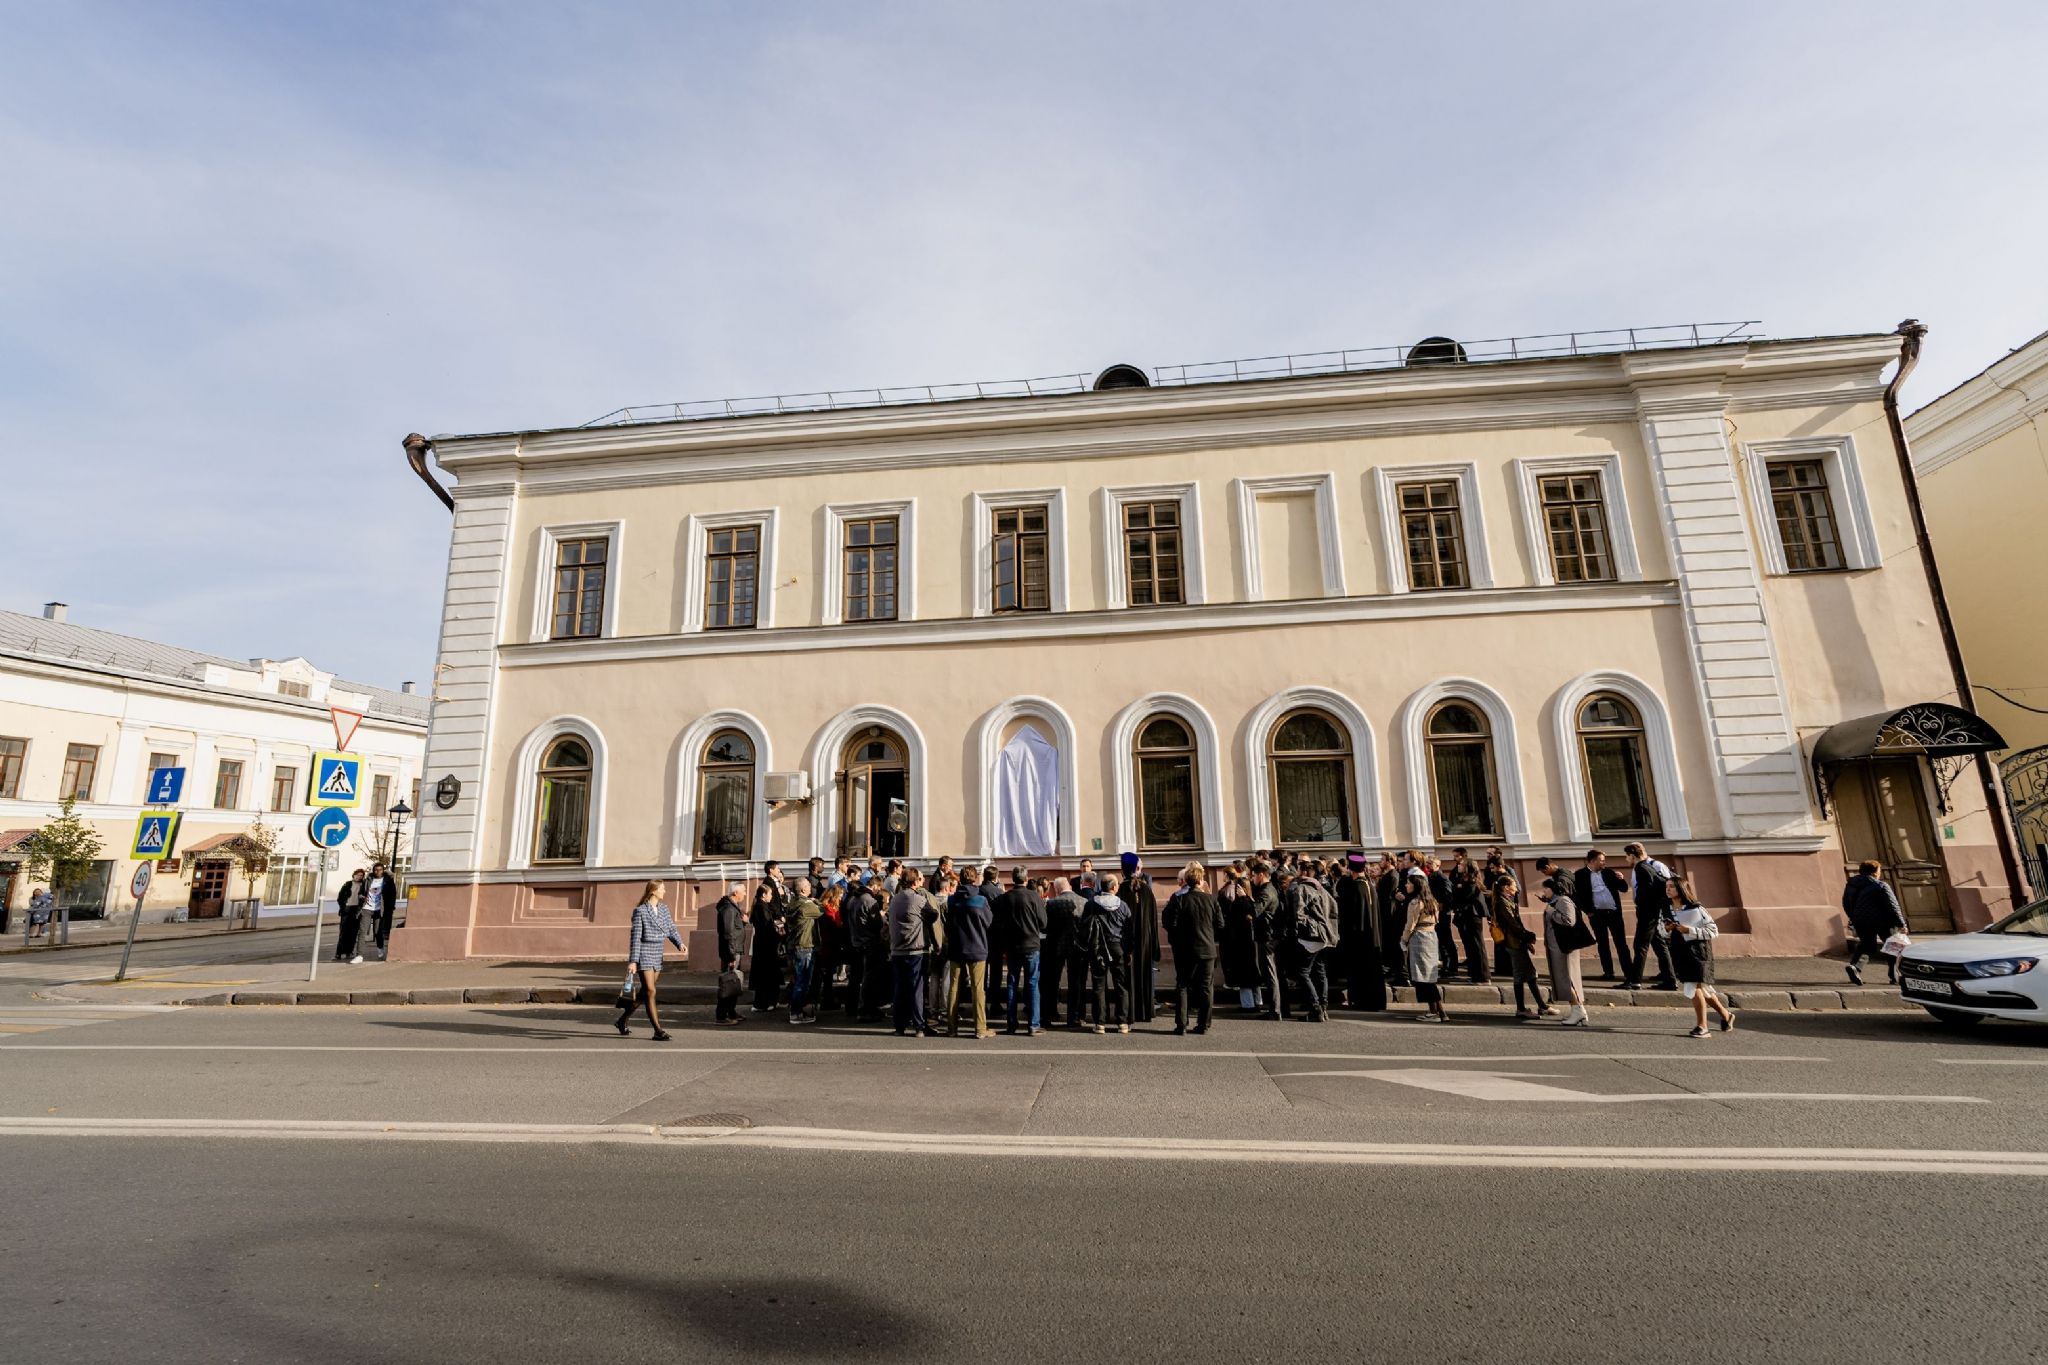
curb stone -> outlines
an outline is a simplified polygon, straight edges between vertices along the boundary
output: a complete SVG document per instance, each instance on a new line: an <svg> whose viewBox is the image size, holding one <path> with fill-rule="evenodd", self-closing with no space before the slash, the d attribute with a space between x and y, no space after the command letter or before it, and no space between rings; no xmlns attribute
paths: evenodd
<svg viewBox="0 0 2048 1365"><path fill-rule="evenodd" d="M1755 1009L1767 1011L1791 1011L1794 1007L1791 992L1768 990L1748 990L1730 993L1730 1005L1737 1009Z"/></svg>
<svg viewBox="0 0 2048 1365"><path fill-rule="evenodd" d="M345 991L324 991L314 990L297 992L296 997L291 1003L312 1006L345 1006L351 1003L351 994Z"/></svg>
<svg viewBox="0 0 2048 1365"><path fill-rule="evenodd" d="M1847 991L1839 992L1844 1009L1859 1010L1900 1009L1918 1009L1917 1003L1907 1001L1897 994L1887 992L1882 994Z"/></svg>
<svg viewBox="0 0 2048 1365"><path fill-rule="evenodd" d="M365 990L349 992L348 1003L354 1005L403 1005L408 1003L408 992L393 990Z"/></svg>
<svg viewBox="0 0 2048 1365"><path fill-rule="evenodd" d="M1791 993L1794 1008L1802 1010L1821 1009L1843 1009L1843 992L1836 990L1795 989Z"/></svg>
<svg viewBox="0 0 2048 1365"><path fill-rule="evenodd" d="M406 1003L414 1005L460 1005L464 1003L464 991L460 988L424 988L413 990L407 993Z"/></svg>
<svg viewBox="0 0 2048 1365"><path fill-rule="evenodd" d="M531 1002L538 1004L553 1004L574 1003L579 992L579 988L565 987L535 987L530 992Z"/></svg>
<svg viewBox="0 0 2048 1365"><path fill-rule="evenodd" d="M297 1003L298 998L296 992L264 991L236 992L231 999L231 1003L237 1005L292 1005Z"/></svg>
<svg viewBox="0 0 2048 1365"><path fill-rule="evenodd" d="M498 1004L529 1003L532 988L518 987L483 987L479 988L466 988L463 993L465 1003L480 1004Z"/></svg>

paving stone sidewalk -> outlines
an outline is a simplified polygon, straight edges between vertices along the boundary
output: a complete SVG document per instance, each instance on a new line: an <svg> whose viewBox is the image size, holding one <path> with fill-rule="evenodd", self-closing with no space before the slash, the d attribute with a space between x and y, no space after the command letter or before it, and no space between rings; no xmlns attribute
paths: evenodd
<svg viewBox="0 0 2048 1365"><path fill-rule="evenodd" d="M305 964L237 964L226 967L189 966L155 971L118 985L102 978L44 989L42 998L77 1003L143 1003L260 1006L428 1006L610 1003L625 977L622 963L412 962L321 963L317 980L307 982ZM1866 975L1871 984L1851 986L1838 958L1737 958L1716 966L1720 985L1736 1008L1767 1010L1858 1010L1917 1009L1903 1002L1896 988L1884 984L1882 967ZM1587 982L1588 1007L1690 1007L1681 992L1626 991L1592 980ZM715 986L709 974L671 971L661 978L659 997L664 1003L709 1003ZM1446 1002L1462 1006L1513 1006L1511 983L1445 985ZM1390 995L1395 1005L1414 1005L1412 988L1394 988ZM1170 969L1162 975L1162 986L1171 986Z"/></svg>

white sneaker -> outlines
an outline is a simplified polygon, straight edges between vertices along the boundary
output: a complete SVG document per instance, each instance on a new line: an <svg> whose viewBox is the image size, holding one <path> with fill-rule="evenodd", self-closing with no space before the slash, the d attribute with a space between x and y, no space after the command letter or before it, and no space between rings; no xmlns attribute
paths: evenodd
<svg viewBox="0 0 2048 1365"><path fill-rule="evenodd" d="M350 960L350 964L361 964L365 959L360 954L353 956Z"/></svg>

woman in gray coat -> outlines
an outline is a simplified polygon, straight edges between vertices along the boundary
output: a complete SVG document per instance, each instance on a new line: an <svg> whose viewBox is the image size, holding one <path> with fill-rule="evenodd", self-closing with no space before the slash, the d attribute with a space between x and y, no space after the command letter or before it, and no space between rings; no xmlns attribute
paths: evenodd
<svg viewBox="0 0 2048 1365"><path fill-rule="evenodd" d="M1426 880L1415 878L1416 888L1409 902L1409 913L1402 936L1409 976L1419 1001L1431 1010L1420 1017L1423 1022L1448 1022L1440 985L1440 945L1437 930L1442 911L1437 901L1431 896Z"/></svg>
<svg viewBox="0 0 2048 1365"><path fill-rule="evenodd" d="M1563 1026L1589 1026L1589 1017L1584 1005L1584 991L1577 947L1566 947L1561 940L1561 934L1584 931L1580 921L1581 913L1571 894L1569 881L1559 875L1546 884L1547 906L1544 916L1546 954L1552 981L1552 998L1569 1000L1570 1009L1561 1022Z"/></svg>

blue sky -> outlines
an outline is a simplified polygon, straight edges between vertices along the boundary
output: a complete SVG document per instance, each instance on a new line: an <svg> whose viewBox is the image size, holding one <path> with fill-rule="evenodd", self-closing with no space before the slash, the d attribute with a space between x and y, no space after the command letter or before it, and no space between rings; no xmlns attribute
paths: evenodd
<svg viewBox="0 0 2048 1365"><path fill-rule="evenodd" d="M626 403L1027 375L1405 342L1432 332L1477 337L1698 320L1760 319L1772 335L1887 329L1912 314L1935 329L1908 405L1931 397L2048 326L2039 248L2048 202L2036 148L2048 119L2047 6L1203 4L46 4L0 0L0 507L0 607L67 598L75 620L237 656L300 654L366 681L428 677L435 649L447 516L402 466L402 435L578 423Z"/></svg>

